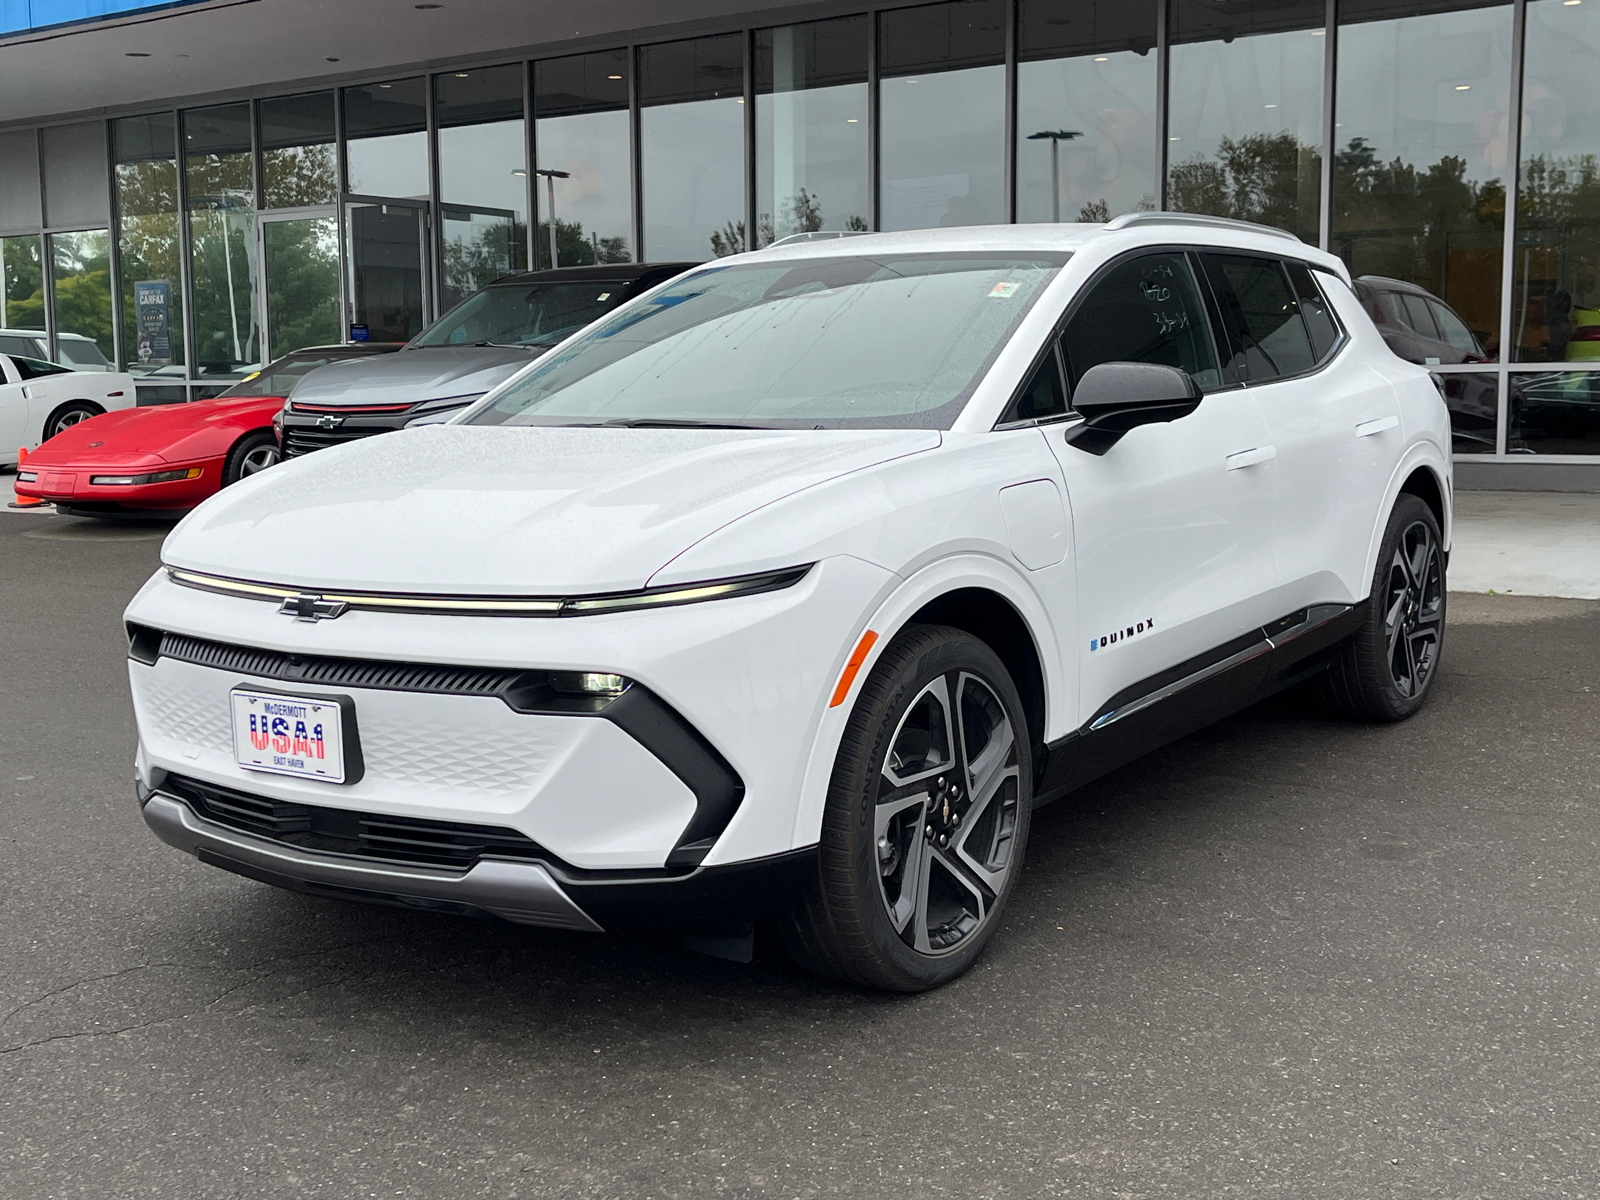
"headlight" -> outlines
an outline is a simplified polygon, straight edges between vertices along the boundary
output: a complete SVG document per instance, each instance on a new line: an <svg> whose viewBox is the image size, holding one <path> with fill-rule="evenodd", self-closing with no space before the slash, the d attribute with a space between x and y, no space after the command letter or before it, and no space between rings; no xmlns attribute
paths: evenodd
<svg viewBox="0 0 1600 1200"><path fill-rule="evenodd" d="M91 476L90 484L100 486L129 486L159 483L198 478L202 473L202 468L188 468L137 475L101 475Z"/></svg>
<svg viewBox="0 0 1600 1200"><path fill-rule="evenodd" d="M618 696L630 686L630 681L621 675L605 673L583 672L559 672L551 674L550 681L553 690L572 694Z"/></svg>

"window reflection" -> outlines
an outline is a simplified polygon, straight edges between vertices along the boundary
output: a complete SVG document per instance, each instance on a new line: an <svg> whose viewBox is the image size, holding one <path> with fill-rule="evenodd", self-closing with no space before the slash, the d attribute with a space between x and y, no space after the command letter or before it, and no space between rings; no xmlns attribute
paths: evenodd
<svg viewBox="0 0 1600 1200"><path fill-rule="evenodd" d="M756 31L755 38L755 79L758 219L756 248L793 234L826 230L866 230L868 211L867 17L861 16Z"/></svg>
<svg viewBox="0 0 1600 1200"><path fill-rule="evenodd" d="M1125 212L1154 209L1157 203L1155 131L1157 0L1021 0L1018 44L1017 213L1018 221L1103 221Z"/></svg>
<svg viewBox="0 0 1600 1200"><path fill-rule="evenodd" d="M343 89L343 97L349 191L357 194L398 198L426 199L429 195L425 92L425 81L420 77Z"/></svg>
<svg viewBox="0 0 1600 1200"><path fill-rule="evenodd" d="M256 232L249 104L242 103L188 111L183 114L184 155L190 235L195 367L201 376L237 376L260 362L255 296L257 275Z"/></svg>
<svg viewBox="0 0 1600 1200"><path fill-rule="evenodd" d="M1600 454L1600 374L1592 371L1562 371L1510 375L1507 451L1513 454Z"/></svg>
<svg viewBox="0 0 1600 1200"><path fill-rule="evenodd" d="M1347 260L1354 275L1373 275L1416 284L1446 303L1466 324L1491 358L1499 354L1511 26L1511 6L1347 0L1341 5L1331 248Z"/></svg>
<svg viewBox="0 0 1600 1200"><path fill-rule="evenodd" d="M38 234L0 238L0 274L3 278L3 290L0 294L0 328L44 331L45 327L44 297L41 240Z"/></svg>
<svg viewBox="0 0 1600 1200"><path fill-rule="evenodd" d="M1168 208L1242 219L1287 229L1313 245L1319 237L1326 8L1323 0L1174 0L1171 10L1171 76L1169 89Z"/></svg>
<svg viewBox="0 0 1600 1200"><path fill-rule="evenodd" d="M259 107L263 198L267 208L286 208L333 204L337 199L337 162L334 121L334 96L331 91L263 100Z"/></svg>
<svg viewBox="0 0 1600 1200"><path fill-rule="evenodd" d="M448 308L495 279L527 266L527 207L526 138L523 117L523 68L514 65L454 72L436 77L435 95L439 161L443 266L441 307Z"/></svg>
<svg viewBox="0 0 1600 1200"><path fill-rule="evenodd" d="M1527 9L1524 109L1513 291L1514 358L1520 361L1600 361L1600 138L1600 97L1595 96L1595 62L1600 59L1600 5L1574 6L1559 0L1532 0Z"/></svg>
<svg viewBox="0 0 1600 1200"><path fill-rule="evenodd" d="M881 207L879 225L885 231L1005 222L1004 130L1006 5L1000 0L963 0L880 13L879 74Z"/></svg>
<svg viewBox="0 0 1600 1200"><path fill-rule="evenodd" d="M639 83L645 255L653 261L700 261L743 251L746 247L744 161L743 53L739 34L646 46L639 50Z"/></svg>
<svg viewBox="0 0 1600 1200"><path fill-rule="evenodd" d="M117 217L123 353L126 369L138 376L183 375L184 357L176 150L177 142L176 119L173 113L113 120L111 128Z"/></svg>
<svg viewBox="0 0 1600 1200"><path fill-rule="evenodd" d="M538 170L555 173L537 179L534 202L542 211L534 245L542 267L631 261L632 215L627 51L611 51L538 62L534 69L534 113ZM552 219L555 233L554 259L551 245ZM545 212L553 193L554 213Z"/></svg>
<svg viewBox="0 0 1600 1200"><path fill-rule="evenodd" d="M49 234L52 269L53 307L57 362L79 370L106 371L114 354L109 260L110 243L107 229Z"/></svg>

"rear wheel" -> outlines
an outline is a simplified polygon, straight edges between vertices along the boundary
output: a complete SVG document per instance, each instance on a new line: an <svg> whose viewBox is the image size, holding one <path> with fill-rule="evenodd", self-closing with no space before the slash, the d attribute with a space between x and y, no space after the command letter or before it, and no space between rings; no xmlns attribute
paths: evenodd
<svg viewBox="0 0 1600 1200"><path fill-rule="evenodd" d="M834 977L888 990L914 992L940 985L967 970L995 933L1021 864L1030 822L1032 788L1030 740L1017 691L991 648L961 630L925 625L908 630L892 643L864 684L843 737L826 801L817 872L785 930L791 949L802 964Z"/></svg>
<svg viewBox="0 0 1600 1200"><path fill-rule="evenodd" d="M222 486L228 486L278 463L282 456L275 436L271 431L259 430L246 435L237 442L230 452L224 468Z"/></svg>
<svg viewBox="0 0 1600 1200"><path fill-rule="evenodd" d="M70 427L102 413L102 409L88 401L73 401L58 408L47 418L43 431L43 440L48 440Z"/></svg>
<svg viewBox="0 0 1600 1200"><path fill-rule="evenodd" d="M1398 721L1410 717L1424 705L1437 676L1443 643L1447 597L1445 571L1438 521L1425 501L1403 493L1391 514L1378 560L1365 622L1333 664L1323 683L1324 694L1334 707L1348 715L1375 721Z"/></svg>

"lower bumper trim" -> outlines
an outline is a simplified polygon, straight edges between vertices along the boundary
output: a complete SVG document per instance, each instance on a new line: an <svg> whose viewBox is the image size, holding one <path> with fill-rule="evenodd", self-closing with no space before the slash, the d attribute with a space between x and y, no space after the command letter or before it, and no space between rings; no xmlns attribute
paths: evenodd
<svg viewBox="0 0 1600 1200"><path fill-rule="evenodd" d="M514 923L587 932L602 932L602 927L572 900L542 864L484 858L464 873L421 867L404 867L300 850L238 832L202 818L180 800L156 790L142 806L146 823L162 841L215 865L274 885L333 891L357 898L459 910L481 910Z"/></svg>

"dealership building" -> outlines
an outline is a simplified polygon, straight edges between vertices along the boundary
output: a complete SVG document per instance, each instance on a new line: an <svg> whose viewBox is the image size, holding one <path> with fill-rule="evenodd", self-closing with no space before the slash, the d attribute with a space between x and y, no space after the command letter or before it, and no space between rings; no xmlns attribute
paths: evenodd
<svg viewBox="0 0 1600 1200"><path fill-rule="evenodd" d="M1402 281L1371 302L1441 376L1453 410L1458 479L1464 487L1600 489L1600 0L952 0L942 3L767 3L762 0L202 0L154 5L128 0L0 0L0 330L44 330L58 358L84 336L137 377L141 404L212 396L272 358L302 346L347 340L404 341L481 284L521 268L634 260L705 260L814 230L890 230L1010 222L1101 221L1123 212L1169 208L1278 225L1345 258L1353 274Z"/></svg>

